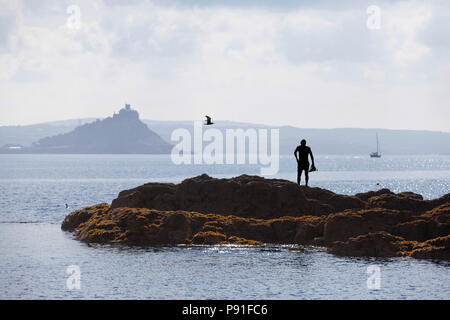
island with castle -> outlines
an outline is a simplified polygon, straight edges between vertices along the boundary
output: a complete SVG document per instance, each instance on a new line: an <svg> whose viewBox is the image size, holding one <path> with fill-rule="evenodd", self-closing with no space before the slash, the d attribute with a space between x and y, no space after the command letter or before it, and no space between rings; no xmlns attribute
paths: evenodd
<svg viewBox="0 0 450 320"><path fill-rule="evenodd" d="M79 126L67 133L46 137L41 139L34 143L30 147L14 148L1 148L0 153L51 153L74 154L165 154L170 153L172 146L164 140L139 119L139 115L137 111L131 108L130 104L125 104L124 108L120 109L118 113L114 113L112 117L108 117L102 120L98 119L96 121Z"/></svg>

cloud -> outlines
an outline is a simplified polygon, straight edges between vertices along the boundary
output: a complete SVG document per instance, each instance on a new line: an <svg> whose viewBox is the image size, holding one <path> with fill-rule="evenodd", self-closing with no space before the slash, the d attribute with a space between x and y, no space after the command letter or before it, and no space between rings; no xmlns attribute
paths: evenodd
<svg viewBox="0 0 450 320"><path fill-rule="evenodd" d="M81 28L73 31L67 28L67 8L73 1L9 1L2 5L0 24L0 117L5 124L24 123L75 117L106 116L125 102L130 102L138 108L143 118L158 119L191 119L203 116L204 110L214 113L215 118L315 127L395 127L450 130L443 119L448 115L446 103L450 97L445 88L445 80L449 79L448 49L450 45L447 38L449 6L436 1L380 1L381 30L369 30L366 26L368 2L354 1L337 2L317 1L217 1L187 0L153 1L148 0L120 1L116 0L76 1L81 10ZM423 115L424 108L433 108L433 115ZM399 120L400 115L408 113L408 123Z"/></svg>
<svg viewBox="0 0 450 320"><path fill-rule="evenodd" d="M17 18L15 13L6 2L4 3L0 3L0 53L4 53L9 49L10 37L12 33L16 30L18 23Z"/></svg>

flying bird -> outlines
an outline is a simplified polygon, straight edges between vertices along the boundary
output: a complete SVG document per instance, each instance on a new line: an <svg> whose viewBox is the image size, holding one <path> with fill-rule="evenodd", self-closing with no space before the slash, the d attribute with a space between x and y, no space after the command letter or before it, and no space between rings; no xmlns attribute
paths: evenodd
<svg viewBox="0 0 450 320"><path fill-rule="evenodd" d="M67 210L69 207L69 206L66 202L65 207Z"/></svg>
<svg viewBox="0 0 450 320"><path fill-rule="evenodd" d="M206 115L205 118L206 116L206 120L205 125L210 125L215 124L211 121L211 117L210 117Z"/></svg>

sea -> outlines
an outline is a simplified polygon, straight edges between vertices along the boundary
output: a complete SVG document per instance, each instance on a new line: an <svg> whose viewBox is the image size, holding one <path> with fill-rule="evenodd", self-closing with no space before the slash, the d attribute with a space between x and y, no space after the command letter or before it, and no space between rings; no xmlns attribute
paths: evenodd
<svg viewBox="0 0 450 320"><path fill-rule="evenodd" d="M132 188L148 182L180 182L185 179L205 173L213 177L222 178L244 174L260 175L260 166L247 164L236 165L175 165L169 155L0 155L0 299L287 299L292 300L321 299L450 299L450 262L417 260L410 258L357 258L339 257L329 254L322 247L267 244L263 247L214 246L131 247L104 245L91 245L74 240L71 233L61 231L61 222L71 211L102 202L110 203L121 190ZM325 188L337 193L352 195L356 193L385 188L395 192L410 191L422 194L425 199L436 198L450 192L450 155L384 155L380 158L371 158L367 155L315 155L317 172L310 173L310 186ZM280 156L279 173L268 177L296 181L296 163L292 155Z"/></svg>

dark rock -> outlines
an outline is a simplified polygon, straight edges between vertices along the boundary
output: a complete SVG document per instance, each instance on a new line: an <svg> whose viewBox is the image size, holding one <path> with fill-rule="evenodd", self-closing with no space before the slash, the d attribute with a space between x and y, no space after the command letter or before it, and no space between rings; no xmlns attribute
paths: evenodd
<svg viewBox="0 0 450 320"><path fill-rule="evenodd" d="M352 256L383 257L393 257L402 255L402 251L404 239L382 231L380 232L370 233L350 238L346 242L338 241L333 243L327 251L334 254L344 256Z"/></svg>
<svg viewBox="0 0 450 320"><path fill-rule="evenodd" d="M191 244L214 245L218 244L259 245L266 243L328 246L330 253L354 256L410 256L423 259L448 259L450 224L450 194L434 200L423 200L422 196L409 192L395 194L386 189L349 196L339 195L324 189L300 187L290 181L243 175L229 179L217 179L203 175L185 180L181 184L159 183L149 183L133 189L122 191L111 205L101 204L73 212L66 217L61 226L62 230L73 231L76 239L87 242L106 243L118 243L128 245L166 245Z"/></svg>
<svg viewBox="0 0 450 320"><path fill-rule="evenodd" d="M321 234L322 218L309 216L299 217L286 217L268 220L211 214L204 214L196 212L178 211L159 211L154 209L138 208L116 208L102 207L102 214L92 214L88 220L80 218L80 214L76 212L66 217L65 225L70 225L75 232L76 239L86 242L107 243L121 243L131 245L194 244L217 244L221 243L244 244L279 243L308 243L317 235ZM91 212L98 211L98 206L85 208L79 212Z"/></svg>
<svg viewBox="0 0 450 320"><path fill-rule="evenodd" d="M407 240L424 241L429 238L429 234L428 230L429 222L421 219L411 221L397 224L393 229L393 234L403 237Z"/></svg>
<svg viewBox="0 0 450 320"><path fill-rule="evenodd" d="M177 185L172 184L150 183L130 190L122 191L112 203L112 208L124 207L143 208L152 208L160 210L183 210L207 213L211 212L226 215L230 214L243 217L274 218L287 215L292 216L314 215L318 216L351 208L363 208L367 205L357 197L338 195L330 191L317 188L303 188L290 181L277 179L265 179L261 177L244 175L229 179L216 179L205 174L200 176L188 179Z"/></svg>
<svg viewBox="0 0 450 320"><path fill-rule="evenodd" d="M422 197L415 194L411 193L404 192L399 194L388 194L388 193L373 197L369 198L368 203L368 208L383 208L397 210L404 210L414 212L423 212L434 208L440 205L450 201L450 193L438 199L430 200L422 200Z"/></svg>
<svg viewBox="0 0 450 320"><path fill-rule="evenodd" d="M425 219L429 221L428 226L428 239L430 239L445 236L450 234L450 203L448 202L437 207L422 214L419 218Z"/></svg>
<svg viewBox="0 0 450 320"><path fill-rule="evenodd" d="M359 193L354 196L365 202L366 202L372 197L381 195L386 194L395 194L388 189L384 188L376 191L371 191L364 193Z"/></svg>
<svg viewBox="0 0 450 320"><path fill-rule="evenodd" d="M450 235L433 239L426 241L423 243L418 245L410 254L410 256L419 259L434 259L445 260L450 261Z"/></svg>
<svg viewBox="0 0 450 320"><path fill-rule="evenodd" d="M419 200L423 200L423 199L422 195L411 192L400 192L402 193L398 193L397 196L400 197L412 199Z"/></svg>
<svg viewBox="0 0 450 320"><path fill-rule="evenodd" d="M110 205L105 203L101 203L103 204L98 204L93 206L84 208L80 210L75 211L66 216L63 222L62 221L61 229L65 231L73 231L81 224L89 220L91 216L95 214L102 215L110 209Z"/></svg>
<svg viewBox="0 0 450 320"><path fill-rule="evenodd" d="M321 222L315 223L305 222L298 225L293 241L293 243L298 244L311 244L318 243L314 240L323 235L323 221L319 221Z"/></svg>
<svg viewBox="0 0 450 320"><path fill-rule="evenodd" d="M194 235L192 242L193 244L214 245L219 244L223 242L226 242L226 236L223 234L216 232L209 231L207 232L201 231Z"/></svg>
<svg viewBox="0 0 450 320"><path fill-rule="evenodd" d="M358 210L347 210L341 213L329 215L326 219L324 227L324 239L326 243L331 243L335 241L343 241L351 237L374 232L381 231L390 232L398 221L399 211L374 208L376 209Z"/></svg>

